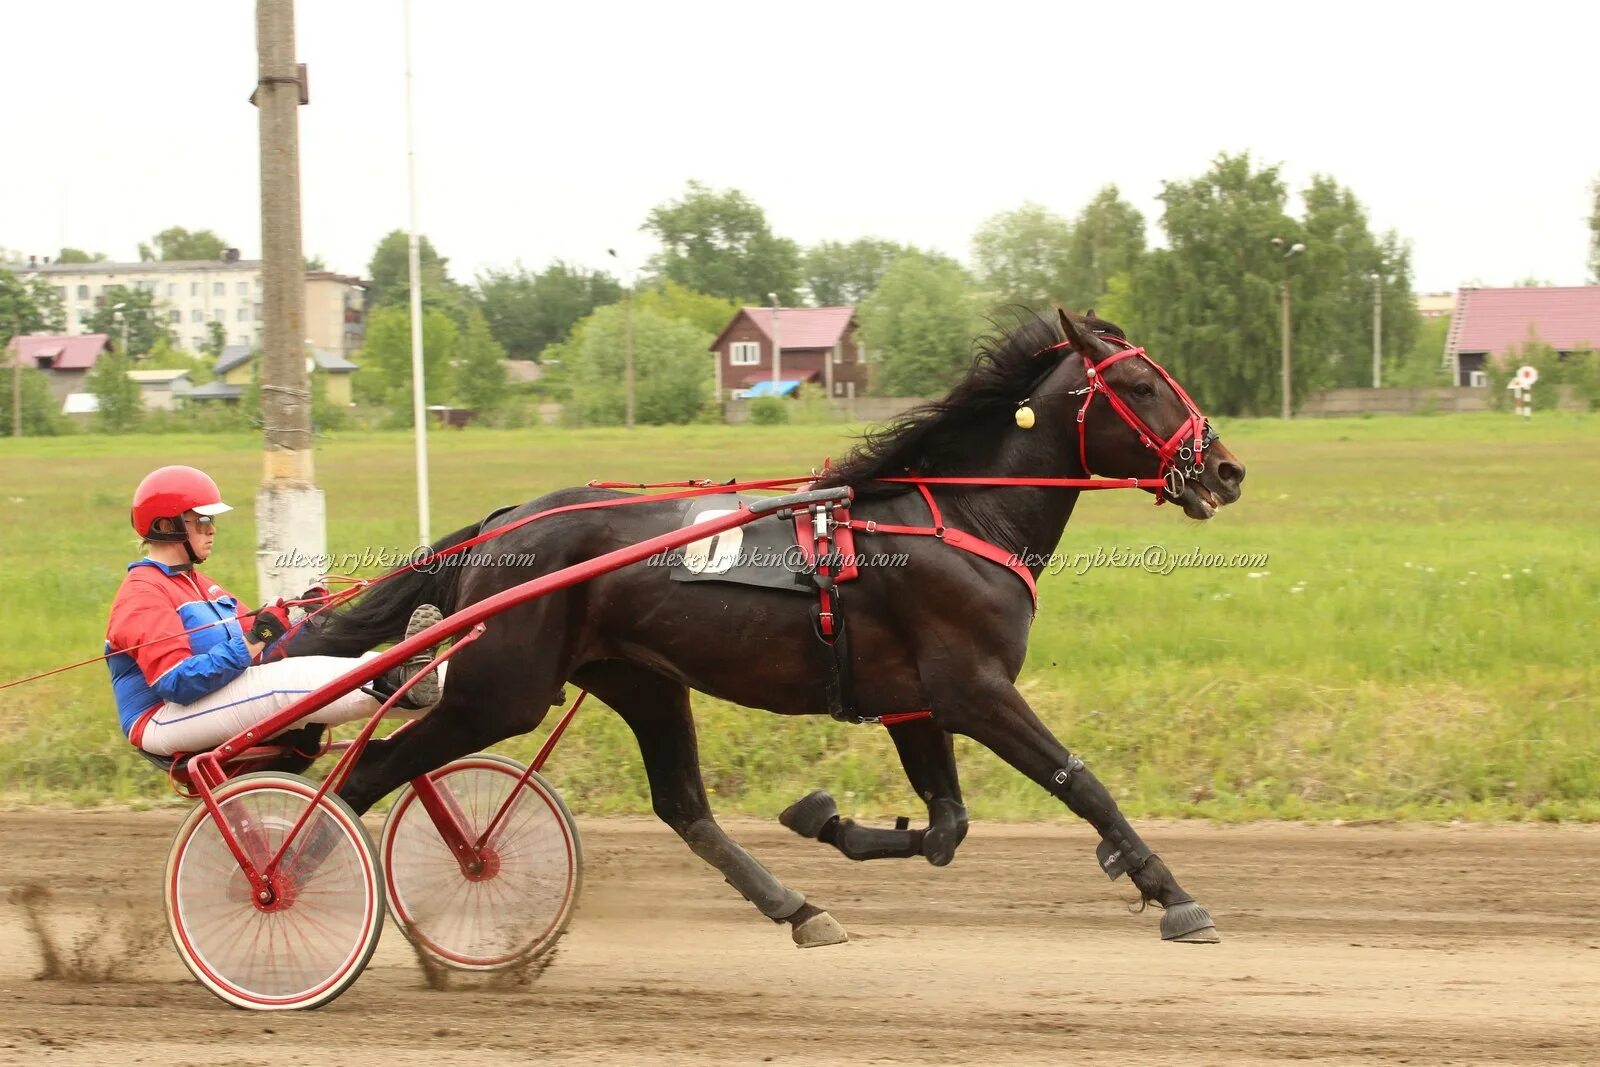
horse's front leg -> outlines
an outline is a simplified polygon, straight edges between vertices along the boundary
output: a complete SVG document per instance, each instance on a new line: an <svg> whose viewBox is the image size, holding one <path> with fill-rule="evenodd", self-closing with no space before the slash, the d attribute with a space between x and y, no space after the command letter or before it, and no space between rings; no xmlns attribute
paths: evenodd
<svg viewBox="0 0 1600 1067"><path fill-rule="evenodd" d="M1162 860L1151 851L1128 822L1103 784L1052 735L1008 680L968 680L929 687L931 692L949 694L935 701L934 720L944 728L973 738L1065 803L1070 810L1093 825L1103 840L1097 851L1101 867L1113 880L1126 872L1146 902L1154 902L1164 909L1161 926L1163 939L1194 943L1212 943L1220 940L1208 912L1183 890Z"/></svg>
<svg viewBox="0 0 1600 1067"><path fill-rule="evenodd" d="M833 798L824 790L815 790L779 815L780 822L802 836L831 844L849 859L858 860L923 856L934 866L948 865L968 828L967 812L963 805L953 751L953 741L948 732L926 719L901 723L888 727L910 783L927 804L929 823L926 829L911 829L903 825L890 829L866 827L840 816Z"/></svg>

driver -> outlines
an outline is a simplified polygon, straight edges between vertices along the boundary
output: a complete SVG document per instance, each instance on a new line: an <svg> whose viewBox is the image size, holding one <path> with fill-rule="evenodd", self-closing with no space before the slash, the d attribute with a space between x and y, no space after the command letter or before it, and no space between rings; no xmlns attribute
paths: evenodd
<svg viewBox="0 0 1600 1067"><path fill-rule="evenodd" d="M133 494L131 519L145 550L144 557L131 563L111 608L106 637L106 653L121 728L132 744L150 755L163 756L208 750L279 712L299 698L346 673L375 651L356 659L313 655L262 663L262 653L284 634L290 623L281 601L249 613L232 595L197 569L212 553L217 515L230 511L212 478L190 466L165 466L146 476ZM371 717L381 703L431 660L432 652L423 652L362 687L339 697L301 722L332 724ZM446 664L442 664L396 701L396 709L424 712L440 700ZM405 636L411 637L443 618L434 605L422 605L413 613Z"/></svg>

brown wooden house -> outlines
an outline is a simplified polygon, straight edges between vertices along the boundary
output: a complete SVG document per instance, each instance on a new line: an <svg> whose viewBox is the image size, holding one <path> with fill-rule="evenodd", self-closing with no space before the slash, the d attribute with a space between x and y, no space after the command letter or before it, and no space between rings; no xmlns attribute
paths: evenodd
<svg viewBox="0 0 1600 1067"><path fill-rule="evenodd" d="M853 307L798 308L744 307L735 315L710 346L716 360L716 388L719 401L747 395L789 394L805 381L820 385L828 396L849 397L865 395L869 389L865 349L857 341ZM774 387L774 337L781 346L777 383Z"/></svg>

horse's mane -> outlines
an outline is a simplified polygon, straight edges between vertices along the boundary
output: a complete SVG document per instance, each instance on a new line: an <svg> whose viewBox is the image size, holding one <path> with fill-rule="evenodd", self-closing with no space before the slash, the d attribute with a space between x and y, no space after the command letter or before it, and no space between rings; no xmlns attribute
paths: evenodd
<svg viewBox="0 0 1600 1067"><path fill-rule="evenodd" d="M857 487L878 478L912 473L933 476L950 472L955 465L971 458L979 437L987 438L1012 421L1017 404L1034 384L1065 357L1066 349L1045 351L1065 339L1055 315L1042 316L1025 307L1017 307L1018 323L1008 329L990 319L994 332L978 338L976 354L964 377L944 398L916 406L880 428L867 431L841 462L822 473L818 486L850 485ZM1122 328L1090 315L1084 321L1093 332L1123 338Z"/></svg>

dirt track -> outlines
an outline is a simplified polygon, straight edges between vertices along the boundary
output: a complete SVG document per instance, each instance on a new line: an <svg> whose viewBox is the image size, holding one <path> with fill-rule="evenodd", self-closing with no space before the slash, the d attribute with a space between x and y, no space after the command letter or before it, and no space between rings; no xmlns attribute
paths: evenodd
<svg viewBox="0 0 1600 1067"><path fill-rule="evenodd" d="M159 907L159 875L179 811L139 813L0 813L0 891L46 880L55 888L43 915L66 953L91 925L110 932L89 954L110 960L130 933L146 944L106 982L39 981L39 945L14 901L0 906L0 1063L213 1065L513 1063L1131 1063L1600 1063L1600 832L1592 828L1354 828L1149 826L1147 836L1220 923L1222 946L1177 946L1158 941L1156 913L1129 915L1127 881L1110 884L1097 871L1085 828L977 825L952 867L936 871L918 860L855 865L774 825L729 820L734 835L852 931L852 944L802 953L653 821L583 819L587 882L576 920L545 974L522 988L457 976L445 992L428 988L402 937L391 925L368 972L340 1001L317 1013L253 1014L223 1006L186 974L167 941Z"/></svg>

